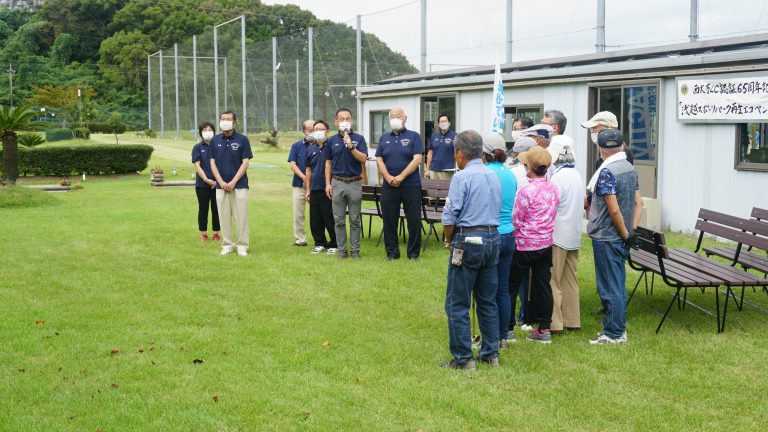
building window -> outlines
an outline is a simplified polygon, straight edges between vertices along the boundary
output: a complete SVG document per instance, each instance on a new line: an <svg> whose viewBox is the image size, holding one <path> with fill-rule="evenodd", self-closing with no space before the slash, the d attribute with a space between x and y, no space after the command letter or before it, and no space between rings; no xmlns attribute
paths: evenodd
<svg viewBox="0 0 768 432"><path fill-rule="evenodd" d="M768 132L768 123L742 123L737 125L736 160L736 168L746 170L763 170L768 171L768 144L766 140L766 135Z"/></svg>
<svg viewBox="0 0 768 432"><path fill-rule="evenodd" d="M421 131L423 139L427 143L432 134L438 130L437 123L439 116L444 114L448 116L451 122L453 131L458 123L456 116L456 99L455 94L447 94L449 95L427 96L421 97L421 105L422 120Z"/></svg>
<svg viewBox="0 0 768 432"><path fill-rule="evenodd" d="M378 144L380 137L389 130L389 110L375 110L369 112L370 119L369 123L370 127L369 148L375 148Z"/></svg>
<svg viewBox="0 0 768 432"><path fill-rule="evenodd" d="M530 118L534 124L538 124L543 116L543 105L531 105L527 106L505 106L505 112L504 135L508 150L512 148L512 129L514 120L518 118Z"/></svg>

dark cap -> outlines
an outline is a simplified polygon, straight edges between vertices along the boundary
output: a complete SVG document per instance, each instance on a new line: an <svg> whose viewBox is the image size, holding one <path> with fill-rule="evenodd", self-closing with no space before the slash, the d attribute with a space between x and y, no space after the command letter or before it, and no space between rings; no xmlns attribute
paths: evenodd
<svg viewBox="0 0 768 432"><path fill-rule="evenodd" d="M599 147L604 148L616 148L622 146L624 142L623 136L620 130L611 128L609 129L605 129L599 133L597 139Z"/></svg>

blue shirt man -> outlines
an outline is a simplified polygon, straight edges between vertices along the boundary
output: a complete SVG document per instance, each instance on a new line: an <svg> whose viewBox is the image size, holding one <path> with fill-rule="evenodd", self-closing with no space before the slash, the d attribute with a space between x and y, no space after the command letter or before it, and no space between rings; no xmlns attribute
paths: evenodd
<svg viewBox="0 0 768 432"><path fill-rule="evenodd" d="M427 166L426 166L428 178L449 180L455 168L454 149L454 144L456 132L450 129L450 120L447 115L443 114L438 117L438 126L439 130L432 134L428 141Z"/></svg>
<svg viewBox="0 0 768 432"><path fill-rule="evenodd" d="M314 191L319 190L325 191L325 158L323 150L319 147L317 143L313 143L308 147L305 166L311 168L310 185L310 190Z"/></svg>
<svg viewBox="0 0 768 432"><path fill-rule="evenodd" d="M446 244L451 250L449 261L445 307L449 330L449 347L453 359L440 364L444 367L469 370L476 368L472 349L469 313L471 298L475 297L477 314L482 337L482 344L477 360L498 367L499 321L496 297L498 286L497 264L499 256L500 237L497 229L501 204L501 184L496 174L481 162L483 139L476 131L465 131L457 135L455 143L455 157L459 170L452 179L442 219Z"/></svg>
<svg viewBox="0 0 768 432"><path fill-rule="evenodd" d="M341 108L336 112L335 124L338 128L339 133L328 140L323 151L326 161L325 175L326 179L326 194L332 201L332 205L338 252L338 259L342 260L349 257L355 260L360 260L360 253L362 185L364 179L363 166L368 158L366 141L362 135L352 132L353 120L351 112L348 108ZM349 253L347 247L346 218L349 213L350 232Z"/></svg>
<svg viewBox="0 0 768 432"><path fill-rule="evenodd" d="M311 143L305 138L293 144L290 149L288 158L287 160L289 163L294 162L299 170L304 173L306 169L307 153ZM292 180L292 187L303 187L305 181L294 172Z"/></svg>
<svg viewBox="0 0 768 432"><path fill-rule="evenodd" d="M210 143L212 153L211 158L215 160L216 166L220 175L222 180L226 183L232 181L240 168L244 159L252 159L253 155L249 139L244 135L233 130L229 136L223 133L217 135L213 137ZM239 179L235 185L235 189L246 189L249 187L248 183L247 170ZM222 189L221 183L217 182L217 189Z"/></svg>
<svg viewBox="0 0 768 432"><path fill-rule="evenodd" d="M212 153L211 158L211 167L217 183L216 195L217 207L219 212L222 235L222 242L221 255L226 255L234 251L235 247L239 256L247 256L250 236L248 214L248 184L247 171L250 160L253 156L249 140L246 136L236 132L237 121L235 113L231 111L226 111L220 114L219 128L224 132L213 137L210 144ZM232 222L234 218L237 229L237 242L235 243Z"/></svg>
<svg viewBox="0 0 768 432"><path fill-rule="evenodd" d="M400 217L400 208L402 204L408 227L408 242L407 253L409 259L418 259L421 247L421 205L422 197L421 182L418 171L424 149L423 141L417 132L406 129L407 116L402 108L396 107L389 111L390 133L382 134L376 150L377 166L385 182L381 194L381 208L386 255L389 260L399 259L400 253L398 235L398 228Z"/></svg>
<svg viewBox="0 0 768 432"><path fill-rule="evenodd" d="M306 168L307 152L311 142L314 124L314 120L305 120L303 123L303 130L304 138L292 145L289 153L288 160L290 167L294 174L292 180L292 206L294 246L307 246L307 238L305 226L305 222L306 198L305 194Z"/></svg>
<svg viewBox="0 0 768 432"><path fill-rule="evenodd" d="M342 133L339 133L329 138L323 150L326 160L331 162L331 176L350 178L358 177L362 175L362 169L361 162L354 157L351 150L346 147ZM367 155L367 144L365 138L360 134L350 131L348 135L355 150Z"/></svg>

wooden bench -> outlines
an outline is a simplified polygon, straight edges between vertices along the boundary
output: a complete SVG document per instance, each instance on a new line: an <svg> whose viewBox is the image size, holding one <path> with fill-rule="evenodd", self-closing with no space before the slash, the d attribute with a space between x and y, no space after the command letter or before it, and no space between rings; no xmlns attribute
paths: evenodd
<svg viewBox="0 0 768 432"><path fill-rule="evenodd" d="M745 236L744 241L735 246L727 246L707 247L702 250L708 256L719 256L741 266L745 269L754 269L763 273L765 277L768 277L768 235L768 210L755 207L751 212L751 221L730 216L718 219L722 224L739 229L746 233L751 233L754 237ZM704 232L701 231L696 251L700 248ZM762 253L755 252L754 249L762 249Z"/></svg>
<svg viewBox="0 0 768 432"><path fill-rule="evenodd" d="M443 207L448 196L448 188L443 189L440 185L429 185L435 188L422 188L422 221L428 224L428 228L426 231L426 238L422 249L426 252L431 235L434 234L436 241L440 242L440 237L435 227L435 224L442 223Z"/></svg>
<svg viewBox="0 0 768 432"><path fill-rule="evenodd" d="M380 203L380 186L362 185L362 201L367 202L372 202L376 205L372 207L361 208L361 226L363 226L362 218L365 216L369 216L368 233L368 237L371 238L372 221L373 217L377 217L382 218Z"/></svg>
<svg viewBox="0 0 768 432"><path fill-rule="evenodd" d="M628 262L631 268L641 272L640 277L637 282L629 297L628 304L632 298L641 280L645 278L647 285L647 273L660 276L664 283L676 290L672 299L665 311L655 333L659 332L673 305L676 301L680 310L682 304L686 303L687 292L688 288L715 288L715 294L717 329L718 334L723 331L727 308L727 297L721 320L720 305L720 295L719 286L725 284L722 279L677 262L671 260L663 233L655 231L639 226L636 231L637 237L637 248L630 251Z"/></svg>

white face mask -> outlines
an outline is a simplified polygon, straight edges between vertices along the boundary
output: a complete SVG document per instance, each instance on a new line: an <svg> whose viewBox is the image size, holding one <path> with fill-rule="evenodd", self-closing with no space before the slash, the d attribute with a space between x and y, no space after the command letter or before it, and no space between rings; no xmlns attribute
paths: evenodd
<svg viewBox="0 0 768 432"><path fill-rule="evenodd" d="M213 137L215 132L206 130L202 132L202 138L206 141L210 141Z"/></svg>
<svg viewBox="0 0 768 432"><path fill-rule="evenodd" d="M592 131L594 132L591 132L591 138L592 142L596 145L598 144L598 136L599 134L600 133Z"/></svg>
<svg viewBox="0 0 768 432"><path fill-rule="evenodd" d="M347 132L351 131L352 127L352 123L347 121L343 121L339 123L339 130L342 131L347 131Z"/></svg>
<svg viewBox="0 0 768 432"><path fill-rule="evenodd" d="M519 139L522 135L521 131L512 131L511 134L511 141L514 142Z"/></svg>
<svg viewBox="0 0 768 432"><path fill-rule="evenodd" d="M401 119L397 118L391 118L390 120L389 118L390 125L393 131L398 131L402 129L403 127L403 122Z"/></svg>
<svg viewBox="0 0 768 432"><path fill-rule="evenodd" d="M221 120L219 125L221 130L225 131L229 131L233 129L233 121L229 120Z"/></svg>
<svg viewBox="0 0 768 432"><path fill-rule="evenodd" d="M326 135L325 131L313 131L311 135L314 140L319 143L321 143L325 142L327 138Z"/></svg>
<svg viewBox="0 0 768 432"><path fill-rule="evenodd" d="M450 123L448 122L442 122L440 123L439 124L439 128L443 131L447 131L449 128L450 127Z"/></svg>

